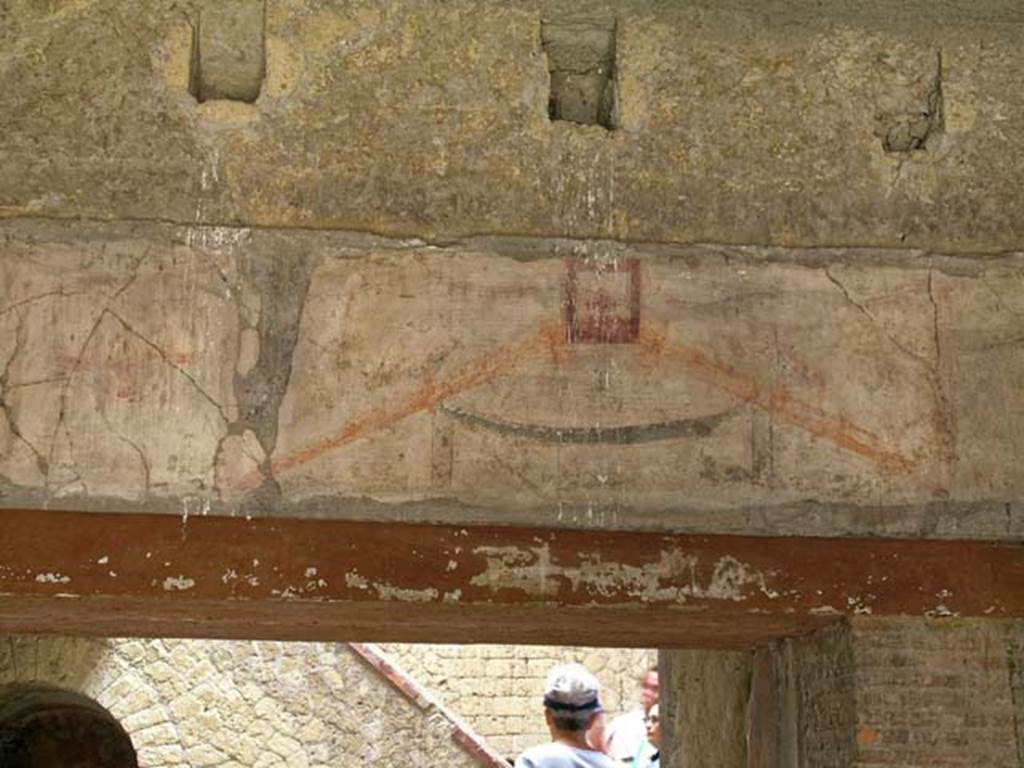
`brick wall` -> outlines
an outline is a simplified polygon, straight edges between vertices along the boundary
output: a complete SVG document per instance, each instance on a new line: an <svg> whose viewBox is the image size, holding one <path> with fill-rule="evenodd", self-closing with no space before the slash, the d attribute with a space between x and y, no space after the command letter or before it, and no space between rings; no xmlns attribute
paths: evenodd
<svg viewBox="0 0 1024 768"><path fill-rule="evenodd" d="M1020 696L1020 640L1024 634L1020 623L950 619L930 621L891 619L860 619L854 622L856 674L858 767L897 766L904 768L1022 768L1023 763L1017 724L1022 714Z"/></svg>
<svg viewBox="0 0 1024 768"><path fill-rule="evenodd" d="M384 647L412 676L431 689L444 703L455 711L502 753L513 756L530 745L549 740L541 706L544 680L551 667L561 662L578 661L586 665L598 678L602 686L602 700L609 718L636 705L639 694L639 679L646 670L657 664L657 652L653 650L588 648L549 646L473 645L410 645L391 644Z"/></svg>

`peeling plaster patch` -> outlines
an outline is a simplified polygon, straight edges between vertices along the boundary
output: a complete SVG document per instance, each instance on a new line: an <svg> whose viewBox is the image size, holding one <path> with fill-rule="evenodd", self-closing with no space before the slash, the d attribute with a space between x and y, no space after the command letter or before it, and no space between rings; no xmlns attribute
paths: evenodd
<svg viewBox="0 0 1024 768"><path fill-rule="evenodd" d="M450 572L455 570L459 567L457 561L453 560L449 560L447 565L446 570Z"/></svg>
<svg viewBox="0 0 1024 768"><path fill-rule="evenodd" d="M301 593L293 587L289 587L282 591L275 589L271 591L272 596L279 597L286 600L301 598Z"/></svg>
<svg viewBox="0 0 1024 768"><path fill-rule="evenodd" d="M183 576L179 576L177 577L169 577L164 580L163 585L163 589L166 591L173 591L177 590L182 591L192 589L195 585L195 580Z"/></svg>
<svg viewBox="0 0 1024 768"><path fill-rule="evenodd" d="M451 592L445 593L443 597L443 603L457 603L461 599L462 593L461 589L456 589Z"/></svg>
<svg viewBox="0 0 1024 768"><path fill-rule="evenodd" d="M230 568L225 570L221 578L222 583L227 584L232 581L237 580L238 576L237 572L233 569Z"/></svg>
<svg viewBox="0 0 1024 768"><path fill-rule="evenodd" d="M64 599L79 599L81 596L77 594L73 593L56 593L53 597Z"/></svg>
<svg viewBox="0 0 1024 768"><path fill-rule="evenodd" d="M851 596L847 598L847 606L852 609L854 614L861 615L871 615L873 611L871 607L865 604L864 599L860 596ZM871 600L876 599L876 595L868 595L868 599Z"/></svg>
<svg viewBox="0 0 1024 768"><path fill-rule="evenodd" d="M109 556L105 555L96 560L96 564L104 565L109 563Z"/></svg>
<svg viewBox="0 0 1024 768"><path fill-rule="evenodd" d="M412 589L397 587L390 584L383 583L381 584L373 584L373 587L379 597L385 600L395 600L403 602L429 602L436 601L439 596L439 591L435 588L417 589Z"/></svg>
<svg viewBox="0 0 1024 768"><path fill-rule="evenodd" d="M215 251L231 250L251 239L251 233L248 228L213 226L193 226L188 229L186 236L189 246ZM225 287L230 297L230 286ZM205 180L207 174L204 169L203 174Z"/></svg>
<svg viewBox="0 0 1024 768"><path fill-rule="evenodd" d="M840 611L831 606L818 606L810 609L809 613L816 615L841 615Z"/></svg>
<svg viewBox="0 0 1024 768"><path fill-rule="evenodd" d="M315 567L308 567L305 571L305 576L307 579L311 579L317 576L319 570Z"/></svg>
<svg viewBox="0 0 1024 768"><path fill-rule="evenodd" d="M354 572L350 572L345 574L346 585L350 588L356 588L365 590L369 589L369 583L366 578Z"/></svg>
<svg viewBox="0 0 1024 768"><path fill-rule="evenodd" d="M108 571L108 576L112 578L116 578L118 574L114 571Z"/></svg>
<svg viewBox="0 0 1024 768"><path fill-rule="evenodd" d="M603 561L598 554L581 554L579 566L568 567L552 562L549 545L528 548L510 547L477 547L473 552L486 558L486 569L472 578L471 584L492 589L517 588L531 595L554 595L566 581L571 585L572 590L605 597L624 594L644 602L685 602L689 599L704 599L742 601L748 598L752 588L768 595L765 575L732 556L721 557L715 562L710 579L702 582L698 567L699 559L678 550L662 551L658 561L639 566ZM666 580L673 585L664 586Z"/></svg>
<svg viewBox="0 0 1024 768"><path fill-rule="evenodd" d="M39 583L57 583L66 584L71 582L71 578L58 572L56 573L43 573L35 575L35 581Z"/></svg>
<svg viewBox="0 0 1024 768"><path fill-rule="evenodd" d="M945 605L940 603L933 609L924 613L929 618L947 618L958 617L959 613L951 610Z"/></svg>

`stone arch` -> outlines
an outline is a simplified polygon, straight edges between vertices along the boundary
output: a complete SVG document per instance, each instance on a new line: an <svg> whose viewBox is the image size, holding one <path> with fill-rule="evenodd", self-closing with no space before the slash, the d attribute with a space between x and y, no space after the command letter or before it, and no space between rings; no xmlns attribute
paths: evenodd
<svg viewBox="0 0 1024 768"><path fill-rule="evenodd" d="M0 764L7 768L43 768L56 765L74 766L78 768L137 768L138 764L135 750L129 735L117 720L102 706L82 694L48 686L15 684L0 687Z"/></svg>

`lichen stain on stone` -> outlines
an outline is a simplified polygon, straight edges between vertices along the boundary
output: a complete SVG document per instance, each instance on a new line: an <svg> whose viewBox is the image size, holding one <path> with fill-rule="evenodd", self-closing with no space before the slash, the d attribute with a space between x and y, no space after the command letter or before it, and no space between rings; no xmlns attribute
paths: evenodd
<svg viewBox="0 0 1024 768"><path fill-rule="evenodd" d="M606 598L619 596L644 602L670 602L683 603L690 599L744 601L755 591L770 597L774 594L767 587L765 574L732 556L721 556L714 564L710 578L702 580L698 568L700 559L677 549L662 551L658 559L639 566L604 561L599 554L580 554L580 565L566 566L553 562L549 545L536 547L477 547L473 552L486 558L486 569L471 579L471 585L493 590L513 588L534 596L554 597L562 584L568 583L573 591Z"/></svg>
<svg viewBox="0 0 1024 768"><path fill-rule="evenodd" d="M386 583L374 583L372 586L380 599L384 600L406 602L433 602L437 600L439 596L439 592L436 588L412 589L399 587Z"/></svg>

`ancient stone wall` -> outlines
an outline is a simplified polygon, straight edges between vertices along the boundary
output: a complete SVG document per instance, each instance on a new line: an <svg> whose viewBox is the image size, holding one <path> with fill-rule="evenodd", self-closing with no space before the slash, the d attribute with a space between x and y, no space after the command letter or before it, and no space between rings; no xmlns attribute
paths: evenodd
<svg viewBox="0 0 1024 768"><path fill-rule="evenodd" d="M902 247L974 253L1019 247L1023 228L1017 216L1023 138L1007 127L1020 121L1024 99L1015 86L1021 63L1021 5L1005 0L844 4L794 0L660 3L533 0L514 4L457 0L265 3L254 0L141 0L128 8L112 0L6 1L0 7L0 72L8 86L0 97L0 129L5 137L0 184L1 215L112 218L370 231L442 239L480 233L606 238L639 241ZM572 97L594 110L560 110ZM572 70L585 77L566 84Z"/></svg>
<svg viewBox="0 0 1024 768"><path fill-rule="evenodd" d="M0 697L5 685L16 683L52 686L83 693L110 711L130 734L142 768L221 766L225 768L301 768L378 765L412 768L437 764L467 768L479 768L479 763L451 739L451 733L368 669L344 644L332 644L163 640L94 640L60 637L0 636Z"/></svg>
<svg viewBox="0 0 1024 768"><path fill-rule="evenodd" d="M835 535L1020 536L1022 417L1019 407L1021 290L1021 135L1003 127L1024 121L1024 98L1017 87L1024 16L1015 2L819 4L805 0L745 3L451 2L270 3L149 0L133 4L9 0L3 4L0 184L0 330L0 493L4 504L222 512Z"/></svg>
<svg viewBox="0 0 1024 768"><path fill-rule="evenodd" d="M443 645L410 645L388 644L385 649L409 672L461 716L494 747L512 757L528 746L547 741L550 737L544 721L541 703L546 675L554 665L571 661L583 663L596 675L602 685L601 698L608 719L639 704L639 677L657 663L657 652L653 650L561 647L557 646Z"/></svg>

